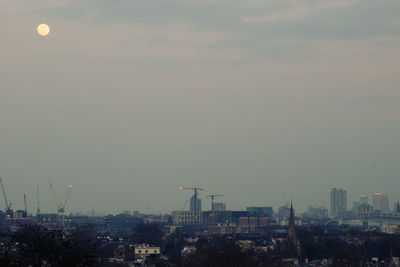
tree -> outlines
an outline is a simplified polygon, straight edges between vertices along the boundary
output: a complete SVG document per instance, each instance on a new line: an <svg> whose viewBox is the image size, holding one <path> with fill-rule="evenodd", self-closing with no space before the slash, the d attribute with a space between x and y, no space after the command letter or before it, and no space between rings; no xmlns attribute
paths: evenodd
<svg viewBox="0 0 400 267"><path fill-rule="evenodd" d="M37 267L44 266L96 266L97 254L98 248L97 239L95 236L95 230L89 227L77 229L69 233L59 230L49 230L39 226L33 226L27 225L15 233L12 240L16 246L16 252L14 256L13 262L20 266L32 266Z"/></svg>
<svg viewBox="0 0 400 267"><path fill-rule="evenodd" d="M139 244L145 243L151 245L156 246L160 246L162 242L162 236L163 234L158 225L159 224L153 223L138 223L133 229L131 238L134 243Z"/></svg>

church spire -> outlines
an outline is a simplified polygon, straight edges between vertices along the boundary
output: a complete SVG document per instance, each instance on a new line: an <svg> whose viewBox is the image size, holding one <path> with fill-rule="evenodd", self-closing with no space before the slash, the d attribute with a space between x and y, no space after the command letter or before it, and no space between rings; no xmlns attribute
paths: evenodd
<svg viewBox="0 0 400 267"><path fill-rule="evenodd" d="M294 214L293 205L291 202L289 221L288 229L287 244L286 251L287 255L291 258L299 258L300 256L300 244L298 239L296 235Z"/></svg>

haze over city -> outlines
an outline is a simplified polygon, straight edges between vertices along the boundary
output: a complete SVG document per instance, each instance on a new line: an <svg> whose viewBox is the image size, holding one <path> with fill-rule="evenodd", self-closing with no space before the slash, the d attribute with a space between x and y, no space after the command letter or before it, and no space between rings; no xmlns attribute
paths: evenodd
<svg viewBox="0 0 400 267"><path fill-rule="evenodd" d="M292 199L298 210L305 210L308 205L322 203L329 208L329 189L336 186L347 190L349 202L358 199L361 194L385 193L394 201L399 199L400 173L400 96L398 71L400 66L400 2L395 0L297 1L284 0L158 1L95 1L1 0L0 5L0 131L0 173L13 206L23 208L23 194L27 195L29 212L35 209L36 185L39 184L42 210L50 212L56 210L48 187L50 181L62 196L71 183L73 187L67 213L93 210L115 214L124 210L147 212L166 212L182 209L191 192L179 192L179 186L205 186L201 194L204 207L210 207L206 196L220 189L228 208L240 210L252 205L279 207ZM47 36L39 36L35 28L42 23L49 24L50 32Z"/></svg>

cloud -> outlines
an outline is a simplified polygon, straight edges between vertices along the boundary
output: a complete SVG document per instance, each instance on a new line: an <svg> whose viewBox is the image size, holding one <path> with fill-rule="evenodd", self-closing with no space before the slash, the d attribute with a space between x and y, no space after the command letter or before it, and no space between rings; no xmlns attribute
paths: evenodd
<svg viewBox="0 0 400 267"><path fill-rule="evenodd" d="M354 40L365 40L374 43L373 39L400 36L399 12L400 2L393 0L378 2L371 0L328 1L324 0L272 0L268 1L258 0L243 1L239 0L201 1L185 1L181 0L161 1L150 0L144 1L133 1L119 0L111 2L104 0L78 0L74 2L41 0L37 1L29 0L22 2L6 0L2 14L15 20L28 18L32 20L40 18L58 23L71 33L75 31L97 38L108 40L107 36L114 36L108 44L112 46L117 46L121 55L130 48L135 48L147 58L165 60L181 59L196 60L249 60L302 59L316 56L322 41L331 41L350 42ZM124 53L130 55L126 58L133 57L134 53ZM376 47L383 44L379 42L375 42ZM93 47L102 47L97 42Z"/></svg>
<svg viewBox="0 0 400 267"><path fill-rule="evenodd" d="M298 1L295 3L288 1L292 4L282 10L273 10L273 11L261 16L245 16L240 19L244 22L269 22L279 20L294 20L302 16L305 16L313 12L317 12L323 9L332 8L340 8L347 7L353 5L359 1L352 0L354 1L348 0L346 1L337 1L333 2L329 1L322 1L312 4L308 3L308 1ZM261 7L260 3L257 7Z"/></svg>

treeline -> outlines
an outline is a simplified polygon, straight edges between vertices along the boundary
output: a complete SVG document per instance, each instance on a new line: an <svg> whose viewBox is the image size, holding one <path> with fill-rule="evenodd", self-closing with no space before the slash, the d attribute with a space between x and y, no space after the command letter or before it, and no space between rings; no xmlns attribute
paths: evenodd
<svg viewBox="0 0 400 267"><path fill-rule="evenodd" d="M360 230L356 230L343 232L327 232L321 227L301 227L297 229L297 235L300 241L301 247L301 253L302 259L306 258L311 259L333 259L334 264L336 262L338 266L348 264L352 266L359 266L359 264L369 260L373 257L390 261L392 257L400 257L400 236L396 235L386 234L378 232L364 232Z"/></svg>
<svg viewBox="0 0 400 267"><path fill-rule="evenodd" d="M114 256L115 242L108 242L100 238L97 229L89 225L66 231L50 229L35 225L27 225L14 232L8 231L0 232L0 266L31 266L35 267L66 266L114 266L107 260ZM287 266L281 261L285 254L284 244L266 252L255 252L250 245L248 248L240 247L238 241L247 237L233 236L229 237L216 235L200 237L195 244L188 242L189 235L178 230L171 234L165 235L157 224L148 224L140 223L135 225L129 233L125 233L125 240L132 244L138 244L145 243L161 247L162 254L167 257L149 257L146 262L154 266L183 267L190 266L229 267L242 266ZM298 227L297 232L301 248L301 256L298 261L303 262L306 258L310 261L316 259L329 259L331 262L330 266L364 266L373 256L389 262L391 258L400 256L400 236L371 232L349 231L340 233L328 232L318 227ZM182 255L182 249L188 245L194 245L196 249ZM261 235L253 242L261 244L263 240Z"/></svg>
<svg viewBox="0 0 400 267"><path fill-rule="evenodd" d="M101 247L97 240L97 233L95 229L91 227L87 227L79 228L69 232L65 232L58 230L50 230L39 226L31 225L20 228L16 233L6 232L2 232L0 247L0 266L31 266L35 267L46 266L94 266L98 265L98 259L101 258Z"/></svg>

